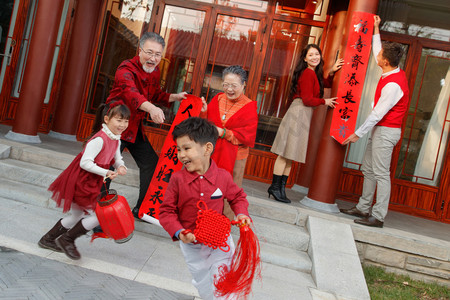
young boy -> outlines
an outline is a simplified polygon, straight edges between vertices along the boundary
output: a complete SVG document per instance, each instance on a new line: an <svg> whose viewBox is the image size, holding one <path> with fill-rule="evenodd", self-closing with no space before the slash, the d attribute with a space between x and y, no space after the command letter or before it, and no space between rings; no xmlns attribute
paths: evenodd
<svg viewBox="0 0 450 300"><path fill-rule="evenodd" d="M218 168L215 162L210 158L218 137L218 132L214 125L202 118L192 117L177 125L173 131L173 137L177 144L178 160L185 166L182 170L173 174L165 194L163 203L160 208L159 221L174 241L181 240L180 247L193 278L192 282L203 300L216 299L214 293L215 289L213 283L215 274L218 274L218 268L224 264L230 266L235 247L231 235L227 241L231 251L225 252L219 249L213 249L201 244L195 243L196 239L193 233L182 234L182 230L189 229L194 232L198 212L197 201L203 200L208 208L222 214L224 205L223 199L226 198L238 219L245 224L250 224L251 220L248 216L248 203L245 192L235 184L229 172L223 169Z"/></svg>

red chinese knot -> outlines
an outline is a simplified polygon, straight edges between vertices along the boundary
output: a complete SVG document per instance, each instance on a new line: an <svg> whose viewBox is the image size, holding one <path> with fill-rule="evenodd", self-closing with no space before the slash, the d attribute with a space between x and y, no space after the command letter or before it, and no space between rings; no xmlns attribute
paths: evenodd
<svg viewBox="0 0 450 300"><path fill-rule="evenodd" d="M203 244L214 249L218 248L227 253L230 249L229 245L226 242L230 234L231 230L231 223L229 219L225 216L211 209L208 209L206 204L204 201L200 201L196 204L199 209L194 234L198 242ZM204 205L204 208L200 207Z"/></svg>

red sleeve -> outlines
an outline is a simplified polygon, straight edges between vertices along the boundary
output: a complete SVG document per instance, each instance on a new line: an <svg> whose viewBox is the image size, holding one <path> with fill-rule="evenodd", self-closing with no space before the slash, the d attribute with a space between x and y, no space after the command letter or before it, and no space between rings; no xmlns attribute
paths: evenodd
<svg viewBox="0 0 450 300"><path fill-rule="evenodd" d="M299 95L303 102L307 106L317 106L325 103L324 99L316 96L320 93L320 89L318 80L315 72L310 69L305 69L302 73L298 81L297 89L300 89L300 93Z"/></svg>
<svg viewBox="0 0 450 300"><path fill-rule="evenodd" d="M123 99L127 100L127 105L130 106L130 109L138 110L139 106L147 100L145 96L141 93L135 83L138 79L138 74L135 73L128 64L123 63L117 70L115 75L115 79L114 86L120 87L121 95Z"/></svg>
<svg viewBox="0 0 450 300"><path fill-rule="evenodd" d="M178 217L179 213L178 206L179 192L178 177L175 173L171 178L164 195L164 200L160 207L159 218L160 223L162 227L166 230L173 240L174 241L179 240L174 236L177 231L184 228L181 224Z"/></svg>
<svg viewBox="0 0 450 300"><path fill-rule="evenodd" d="M219 174L220 178L227 180L227 185L226 192L224 196L229 203L231 208L236 215L241 214L245 214L243 215L249 216L248 209L249 204L247 200L247 196L243 189L238 187L234 182L230 174L221 168L223 174Z"/></svg>

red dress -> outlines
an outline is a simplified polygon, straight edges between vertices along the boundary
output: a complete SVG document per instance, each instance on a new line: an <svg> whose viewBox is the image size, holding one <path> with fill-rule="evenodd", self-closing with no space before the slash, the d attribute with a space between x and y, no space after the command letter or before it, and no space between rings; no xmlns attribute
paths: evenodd
<svg viewBox="0 0 450 300"><path fill-rule="evenodd" d="M102 176L86 171L80 167L80 162L85 149L81 153L77 155L71 163L57 178L47 189L52 193L52 199L56 201L58 207L63 206L63 212L67 212L70 208L72 203L77 203L82 209L95 209L97 200L103 180ZM114 157L120 142L110 138L101 130L88 141L100 136L103 140L103 145L102 149L96 157L94 161L98 166L107 169L114 164Z"/></svg>

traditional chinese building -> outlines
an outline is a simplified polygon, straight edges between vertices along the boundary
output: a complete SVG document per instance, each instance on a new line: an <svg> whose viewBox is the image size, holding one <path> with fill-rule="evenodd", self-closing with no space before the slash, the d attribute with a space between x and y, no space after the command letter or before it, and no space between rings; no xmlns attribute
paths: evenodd
<svg viewBox="0 0 450 300"><path fill-rule="evenodd" d="M116 68L122 61L135 56L141 32L156 31L165 38L166 46L161 65L161 86L168 92L188 91L210 99L221 90L221 72L228 65L241 64L250 74L245 94L258 103L259 121L256 144L248 159L245 174L247 179L270 183L275 156L270 149L279 124L290 104L288 94L292 73L301 50L307 43L318 43L323 50L326 68L330 67L337 57L343 57L348 46L350 19L357 12L376 13L382 17L381 39L401 43L406 53L400 65L407 73L411 96L408 114L404 121L401 141L394 150L391 168L393 185L390 209L443 222L450 222L450 162L449 139L450 111L450 5L448 0L352 0L348 1L328 0L134 0L5 0L0 2L0 90L0 123L13 126L7 137L21 141L39 143L38 131L61 139L82 141L89 134L97 106L106 99L113 82ZM369 54L365 76L353 79L361 82L362 89L357 110L350 106L334 111L319 107L314 111L307 161L303 165L294 164L288 185L308 192L308 197L319 202L332 205L336 198L357 201L362 189L361 163L368 136L346 148L330 138L330 125L333 113L338 113L358 126L371 111L374 92L381 72ZM167 123L159 126L147 120L145 130L155 149L160 150L178 106L166 110ZM327 94L336 95L341 77L339 72ZM355 99L348 97L342 100L351 103ZM356 24L364 34L364 24Z"/></svg>

